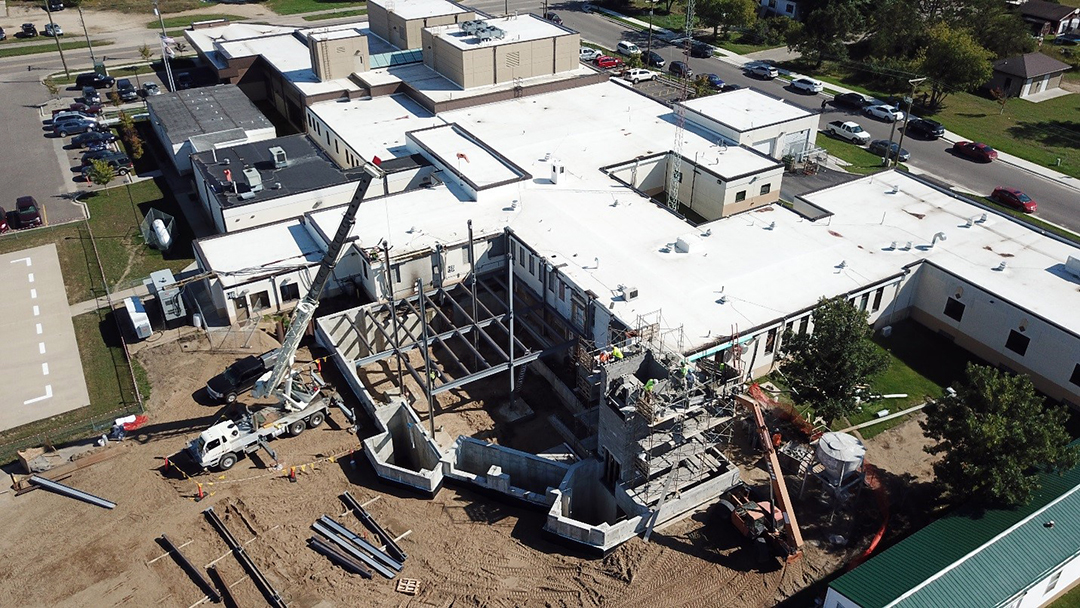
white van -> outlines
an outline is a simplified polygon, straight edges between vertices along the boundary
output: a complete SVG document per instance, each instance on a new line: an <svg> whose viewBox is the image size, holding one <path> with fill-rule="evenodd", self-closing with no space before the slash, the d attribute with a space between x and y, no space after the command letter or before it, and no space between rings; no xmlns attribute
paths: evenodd
<svg viewBox="0 0 1080 608"><path fill-rule="evenodd" d="M626 56L636 56L641 55L642 51L633 42L621 41L617 45L616 52Z"/></svg>

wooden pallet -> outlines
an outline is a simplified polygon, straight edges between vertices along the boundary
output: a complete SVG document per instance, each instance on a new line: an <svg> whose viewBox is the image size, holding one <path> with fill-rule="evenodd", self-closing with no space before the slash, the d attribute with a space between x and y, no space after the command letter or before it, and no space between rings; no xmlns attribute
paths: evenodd
<svg viewBox="0 0 1080 608"><path fill-rule="evenodd" d="M420 591L420 587L421 581L417 579L408 579L402 578L397 581L396 588L397 592L413 596L417 595Z"/></svg>

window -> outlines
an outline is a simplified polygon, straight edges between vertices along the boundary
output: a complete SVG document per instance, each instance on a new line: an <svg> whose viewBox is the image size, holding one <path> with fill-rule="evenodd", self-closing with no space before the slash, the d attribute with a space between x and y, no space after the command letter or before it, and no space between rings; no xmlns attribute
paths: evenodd
<svg viewBox="0 0 1080 608"><path fill-rule="evenodd" d="M1030 342L1030 338L1015 330L1011 330L1005 346L1010 350L1022 356L1024 356Z"/></svg>
<svg viewBox="0 0 1080 608"><path fill-rule="evenodd" d="M269 308L269 296L268 291L261 291L251 295L251 306L252 310L257 311Z"/></svg>
<svg viewBox="0 0 1080 608"><path fill-rule="evenodd" d="M961 321L966 307L964 304L954 298L949 297L944 310L944 314L958 322Z"/></svg>
<svg viewBox="0 0 1080 608"><path fill-rule="evenodd" d="M299 287L298 283L293 282L281 285L280 288L281 300L285 302L299 299Z"/></svg>
<svg viewBox="0 0 1080 608"><path fill-rule="evenodd" d="M335 138L334 141L335 150L335 154L340 154L339 141L339 140Z"/></svg>
<svg viewBox="0 0 1080 608"><path fill-rule="evenodd" d="M736 192L735 202L740 202L745 200L746 196L746 191L744 190L737 193Z"/></svg>
<svg viewBox="0 0 1080 608"><path fill-rule="evenodd" d="M1015 598L1004 606L1004 608L1019 608L1025 596L1025 593L1021 593L1020 596Z"/></svg>
<svg viewBox="0 0 1080 608"><path fill-rule="evenodd" d="M771 189L771 184L765 184L760 187L760 195L764 195L770 193Z"/></svg>
<svg viewBox="0 0 1080 608"><path fill-rule="evenodd" d="M566 298L566 284L560 280L559 283L559 299L565 302ZM1080 369L1080 366L1077 367Z"/></svg>
<svg viewBox="0 0 1080 608"><path fill-rule="evenodd" d="M808 330L808 326L810 321L810 315L802 318L799 328L799 334L806 334Z"/></svg>
<svg viewBox="0 0 1080 608"><path fill-rule="evenodd" d="M881 287L876 290L874 297L872 308L872 311L875 312L879 310L881 305L882 300L885 287Z"/></svg>
<svg viewBox="0 0 1080 608"><path fill-rule="evenodd" d="M1062 574L1060 570L1052 575L1049 580L1047 584L1046 590L1044 591L1044 595L1051 593L1057 585Z"/></svg>
<svg viewBox="0 0 1080 608"><path fill-rule="evenodd" d="M1076 364L1070 378L1070 382L1075 385L1080 386L1080 364Z"/></svg>
<svg viewBox="0 0 1080 608"><path fill-rule="evenodd" d="M767 334L765 348L767 353L772 353L774 350L776 339L777 331L777 327L769 330Z"/></svg>
<svg viewBox="0 0 1080 608"><path fill-rule="evenodd" d="M794 6L792 4L788 4L785 9L787 13L793 13Z"/></svg>
<svg viewBox="0 0 1080 608"><path fill-rule="evenodd" d="M531 253L528 257L528 264L529 274L535 276L535 257Z"/></svg>
<svg viewBox="0 0 1080 608"><path fill-rule="evenodd" d="M548 290L554 294L555 292L556 280L557 282L556 276L554 272L548 272Z"/></svg>
<svg viewBox="0 0 1080 608"><path fill-rule="evenodd" d="M776 0L769 0L769 7L771 8L775 8L776 6Z"/></svg>
<svg viewBox="0 0 1080 608"><path fill-rule="evenodd" d="M868 307L869 303L870 293L868 292L861 295L859 306L860 311L866 311Z"/></svg>
<svg viewBox="0 0 1080 608"><path fill-rule="evenodd" d="M401 270L400 265L393 268L395 276L394 281L400 283L402 279L401 278Z"/></svg>

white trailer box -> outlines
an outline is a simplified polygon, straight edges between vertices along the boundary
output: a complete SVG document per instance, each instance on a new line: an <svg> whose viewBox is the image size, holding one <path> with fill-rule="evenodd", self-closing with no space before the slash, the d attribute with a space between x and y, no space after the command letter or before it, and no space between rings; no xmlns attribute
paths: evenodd
<svg viewBox="0 0 1080 608"><path fill-rule="evenodd" d="M132 296L124 300L126 311L130 321L134 335L139 339L145 339L151 336L153 332L149 318L141 301L137 296Z"/></svg>

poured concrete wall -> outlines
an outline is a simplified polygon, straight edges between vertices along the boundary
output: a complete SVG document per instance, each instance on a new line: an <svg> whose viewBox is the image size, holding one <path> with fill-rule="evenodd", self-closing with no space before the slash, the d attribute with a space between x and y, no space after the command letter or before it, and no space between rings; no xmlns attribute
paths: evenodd
<svg viewBox="0 0 1080 608"><path fill-rule="evenodd" d="M542 506L549 506L553 499L548 490L558 487L564 480L570 465L506 447L488 443L468 437L460 436L448 460L447 476L456 480L470 483L506 494L512 497Z"/></svg>
<svg viewBox="0 0 1080 608"><path fill-rule="evenodd" d="M603 552L607 552L635 535L644 522L644 510L638 507L625 514L620 514L614 497L603 484L600 477L604 464L594 459L588 459L573 465L563 483L553 493L556 499L549 510L543 530L572 542Z"/></svg>
<svg viewBox="0 0 1080 608"><path fill-rule="evenodd" d="M364 451L379 477L432 495L442 486L443 468L440 461L441 457L437 444L428 436L414 410L402 400L398 405L379 408L376 416L381 432L363 440Z"/></svg>

